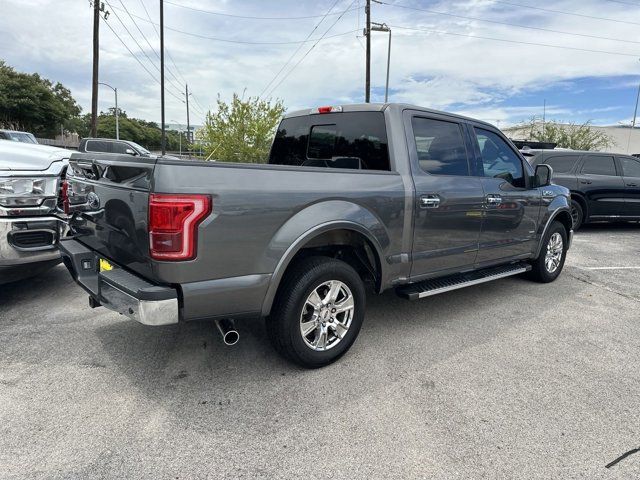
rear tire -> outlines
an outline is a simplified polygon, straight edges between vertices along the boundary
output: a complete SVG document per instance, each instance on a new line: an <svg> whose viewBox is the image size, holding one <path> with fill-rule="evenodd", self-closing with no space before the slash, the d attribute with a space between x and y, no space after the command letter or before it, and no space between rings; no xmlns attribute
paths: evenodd
<svg viewBox="0 0 640 480"><path fill-rule="evenodd" d="M571 199L571 214L573 225L574 232L580 228L584 221L584 210L581 204L577 200Z"/></svg>
<svg viewBox="0 0 640 480"><path fill-rule="evenodd" d="M543 239L540 253L537 259L531 263L532 267L530 274L530 278L535 281L542 283L548 283L554 281L560 274L563 268L566 257L568 243L567 242L567 233L564 225L558 221L554 221L550 226Z"/></svg>
<svg viewBox="0 0 640 480"><path fill-rule="evenodd" d="M364 284L357 272L348 263L329 257L309 257L294 264L287 272L279 288L271 314L266 321L267 332L274 347L283 357L306 368L317 368L325 366L337 360L352 346L356 339L364 319L365 303L366 298Z"/></svg>

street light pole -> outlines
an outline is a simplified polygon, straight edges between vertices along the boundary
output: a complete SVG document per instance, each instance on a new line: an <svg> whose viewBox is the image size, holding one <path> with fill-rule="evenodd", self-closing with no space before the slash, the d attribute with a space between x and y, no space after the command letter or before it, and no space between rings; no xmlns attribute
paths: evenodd
<svg viewBox="0 0 640 480"><path fill-rule="evenodd" d="M372 23L374 26L370 28L374 31L388 32L389 35L388 40L388 50L387 67L386 78L385 99L385 103L389 102L388 101L389 77L390 68L391 48L391 28L383 23L381 24L373 22Z"/></svg>
<svg viewBox="0 0 640 480"><path fill-rule="evenodd" d="M112 89L114 91L115 97L115 113L116 133L116 139L119 140L119 118L118 99L117 88L115 88L108 84L103 82L98 82L99 85L103 85L108 87Z"/></svg>

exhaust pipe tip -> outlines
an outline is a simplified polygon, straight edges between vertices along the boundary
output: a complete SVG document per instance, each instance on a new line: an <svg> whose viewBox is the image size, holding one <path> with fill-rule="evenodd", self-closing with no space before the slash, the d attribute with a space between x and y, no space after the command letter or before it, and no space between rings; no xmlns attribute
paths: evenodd
<svg viewBox="0 0 640 480"><path fill-rule="evenodd" d="M222 320L216 320L215 322L218 329L222 337L224 343L229 346L232 346L238 343L240 337L238 332L235 327L234 321L230 319L226 319Z"/></svg>
<svg viewBox="0 0 640 480"><path fill-rule="evenodd" d="M223 336L223 340L226 345L231 346L235 345L239 340L239 333L235 330L230 330Z"/></svg>

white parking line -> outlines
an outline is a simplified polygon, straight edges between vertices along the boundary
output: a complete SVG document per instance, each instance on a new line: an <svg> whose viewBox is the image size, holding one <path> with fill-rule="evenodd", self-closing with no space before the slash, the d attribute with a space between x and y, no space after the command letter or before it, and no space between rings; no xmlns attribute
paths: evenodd
<svg viewBox="0 0 640 480"><path fill-rule="evenodd" d="M634 270L639 269L640 271L640 266L619 266L617 267L578 267L588 270Z"/></svg>

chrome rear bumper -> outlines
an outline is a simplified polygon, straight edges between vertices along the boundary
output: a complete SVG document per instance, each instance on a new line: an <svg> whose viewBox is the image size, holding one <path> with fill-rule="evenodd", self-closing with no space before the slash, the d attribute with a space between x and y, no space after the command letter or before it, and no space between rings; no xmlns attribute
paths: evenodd
<svg viewBox="0 0 640 480"><path fill-rule="evenodd" d="M98 267L100 258L96 253L72 238L62 239L59 246L63 261L74 279L91 296L91 306L102 306L126 316L143 324L156 326L174 324L179 322L178 296L175 288L155 285L125 270L112 262L114 269L100 272Z"/></svg>

